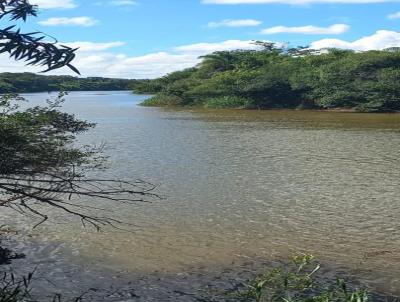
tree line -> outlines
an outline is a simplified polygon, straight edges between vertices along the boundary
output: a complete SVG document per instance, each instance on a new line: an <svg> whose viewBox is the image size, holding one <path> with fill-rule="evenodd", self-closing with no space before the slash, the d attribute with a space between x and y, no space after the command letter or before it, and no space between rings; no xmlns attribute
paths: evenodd
<svg viewBox="0 0 400 302"><path fill-rule="evenodd" d="M387 112L400 110L400 48L392 48L379 51L354 52L350 50L328 49L318 51L301 47L288 49L279 47L272 43L255 42L260 46L260 50L219 51L203 57L201 63L195 67L172 73L156 80L139 81L133 85L135 93L151 93L156 95L142 104L149 106L199 106L213 108L235 108L258 109L281 108L314 109L349 108L364 112Z"/></svg>
<svg viewBox="0 0 400 302"><path fill-rule="evenodd" d="M95 91L132 90L132 85L136 82L135 80L108 78L94 77L83 78L70 76L47 76L30 73L0 73L0 93L20 93L37 92L60 91Z"/></svg>

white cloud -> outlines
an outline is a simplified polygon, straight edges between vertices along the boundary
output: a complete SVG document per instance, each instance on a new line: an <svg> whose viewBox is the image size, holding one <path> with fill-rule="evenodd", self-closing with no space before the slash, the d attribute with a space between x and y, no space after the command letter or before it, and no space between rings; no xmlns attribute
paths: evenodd
<svg viewBox="0 0 400 302"><path fill-rule="evenodd" d="M271 4L275 3L279 4L300 5L316 3L321 3L321 4L325 3L329 4L330 3L340 3L347 4L345 3L354 4L375 3L394 2L398 2L398 0L202 0L202 4L212 4L227 5L250 4Z"/></svg>
<svg viewBox="0 0 400 302"><path fill-rule="evenodd" d="M90 17L83 16L81 17L74 17L70 18L64 17L55 17L40 21L38 23L45 26L81 26L88 27L93 26L99 23L99 21L95 19Z"/></svg>
<svg viewBox="0 0 400 302"><path fill-rule="evenodd" d="M236 40L230 40L217 43L202 43L179 46L174 48L168 52L159 52L136 56L130 56L116 52L117 48L125 44L119 41L106 43L83 42L63 43L72 47L81 47L77 52L77 56L73 63L81 72L83 76L96 76L130 78L153 78L161 76L171 72L194 66L200 62L198 57L215 51L241 49L257 49L259 48L250 41ZM334 47L339 48L358 50L363 50L382 49L390 47L400 47L400 32L384 30L380 30L373 34L350 42L337 39L324 39L313 42L310 47L317 49ZM15 62L10 60L7 55L3 54L0 57L0 72L19 72L24 71L37 72L41 70L39 67L24 67L23 62ZM67 74L74 75L67 67L50 73L51 74ZM116 50L110 51L115 48Z"/></svg>
<svg viewBox="0 0 400 302"><path fill-rule="evenodd" d="M230 50L242 49L246 50L257 49L260 47L253 44L253 41L249 40L243 41L245 40L228 40L223 42L217 43L200 43L181 46L174 48L174 51L182 53L197 55L201 56L202 55L217 51Z"/></svg>
<svg viewBox="0 0 400 302"><path fill-rule="evenodd" d="M78 42L63 43L61 44L68 46L72 48L79 48L79 52L96 52L103 51L122 46L126 44L127 43L119 41L104 43L100 43L81 41L76 41Z"/></svg>
<svg viewBox="0 0 400 302"><path fill-rule="evenodd" d="M99 6L108 6L125 7L130 7L139 5L139 3L138 1L128 0L113 0L109 1L101 1L93 2L92 5Z"/></svg>
<svg viewBox="0 0 400 302"><path fill-rule="evenodd" d="M73 8L77 6L75 2L72 0L30 0L30 3L39 6L39 8L46 9L56 9L60 8L64 9Z"/></svg>
<svg viewBox="0 0 400 302"><path fill-rule="evenodd" d="M97 43L89 42L84 42L62 43L71 47L81 47L77 52L77 56L73 63L80 71L83 76L96 76L111 77L134 78L153 78L161 76L174 71L180 70L194 66L200 62L199 56L207 54L215 51L241 49L257 49L260 47L255 45L250 41L234 40L230 40L219 43L203 43L188 45L177 47L168 52L159 52L136 56L129 56L122 54L111 53L110 49L124 45L124 42ZM37 72L41 70L39 67L24 67L22 62L15 62L10 60L6 54L0 55L0 72L19 72L23 71L32 72ZM66 74L75 75L68 68L62 68L48 74Z"/></svg>
<svg viewBox="0 0 400 302"><path fill-rule="evenodd" d="M170 52L162 52L152 53L140 56L134 56L118 55L107 53L90 54L84 55L82 53L78 54L77 59L75 63L84 75L98 75L129 78L153 78L161 76L174 71L180 70L194 66L200 62L199 56L205 55L215 51L242 49L257 49L260 47L252 44L252 41L233 40L229 40L219 43L203 43L180 46L175 48Z"/></svg>
<svg viewBox="0 0 400 302"><path fill-rule="evenodd" d="M135 1L129 0L116 0L108 2L112 5L117 6L130 6L137 5L139 4Z"/></svg>
<svg viewBox="0 0 400 302"><path fill-rule="evenodd" d="M319 34L341 34L348 31L350 27L348 25L344 24L334 24L334 25L327 27L319 27L310 25L297 27L277 26L265 29L260 32L263 34L272 34L287 33L306 34L310 35Z"/></svg>
<svg viewBox="0 0 400 302"><path fill-rule="evenodd" d="M209 22L207 26L211 28L224 27L245 27L258 26L262 24L262 22L258 20L250 19L226 19L219 22Z"/></svg>
<svg viewBox="0 0 400 302"><path fill-rule="evenodd" d="M394 13L387 16L389 19L400 19L400 11L395 13Z"/></svg>
<svg viewBox="0 0 400 302"><path fill-rule="evenodd" d="M351 42L338 39L324 39L317 41L313 42L309 47L315 49L327 48L331 48L350 49L358 51L375 50L381 50L386 48L395 47L400 47L400 32L391 31L387 30L380 30L370 36L366 36L359 39Z"/></svg>

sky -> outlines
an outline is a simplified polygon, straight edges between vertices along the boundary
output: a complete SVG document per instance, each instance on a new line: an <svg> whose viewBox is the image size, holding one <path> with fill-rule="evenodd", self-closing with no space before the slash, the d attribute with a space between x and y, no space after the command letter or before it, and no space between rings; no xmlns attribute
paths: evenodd
<svg viewBox="0 0 400 302"><path fill-rule="evenodd" d="M18 24L25 31L39 31L55 37L63 44L80 47L74 64L81 72L83 76L95 76L129 78L153 78L196 65L199 61L198 57L217 50L251 49L256 47L251 41L260 40L289 44L291 46L309 46L313 48L336 47L362 51L372 49L383 49L389 47L400 47L400 0L91 0L31 0L30 2L39 6L40 12L37 18L31 18L25 23ZM39 72L38 67L25 67L22 63L10 61L6 55L0 55L0 72ZM73 74L67 67L51 74ZM7 20L2 20L0 26L8 26Z"/></svg>

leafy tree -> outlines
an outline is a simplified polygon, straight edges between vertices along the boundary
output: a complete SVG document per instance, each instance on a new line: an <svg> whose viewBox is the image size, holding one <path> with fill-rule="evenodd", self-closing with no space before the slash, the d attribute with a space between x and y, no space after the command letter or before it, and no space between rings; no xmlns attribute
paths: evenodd
<svg viewBox="0 0 400 302"><path fill-rule="evenodd" d="M164 105L189 106L201 106L219 108L233 107L258 108L350 108L361 111L377 112L400 110L400 98L398 86L398 79L400 67L400 53L395 49L380 51L354 52L350 50L328 49L315 51L306 47L287 48L279 47L275 44L256 41L260 49L246 51L242 50L218 52L202 57L203 60L196 68L168 75L162 78L147 82L146 86L159 85L156 91L162 94L144 103L148 105L163 105L163 99L167 100ZM181 98L179 102L170 102L177 97Z"/></svg>
<svg viewBox="0 0 400 302"><path fill-rule="evenodd" d="M371 92L366 96L367 102L357 108L361 111L381 111L400 110L400 70L395 68L390 67L382 69L378 72L376 81L370 82L366 85L370 86L368 87L363 86L364 89L367 89Z"/></svg>
<svg viewBox="0 0 400 302"><path fill-rule="evenodd" d="M132 86L139 82L135 80L119 79L107 78L91 77L87 78L67 76L51 76L39 75L31 73L0 73L0 93L16 93L37 92L60 91L95 91L130 90Z"/></svg>
<svg viewBox="0 0 400 302"><path fill-rule="evenodd" d="M95 125L78 119L59 110L66 94L61 93L54 101L48 100L48 106L19 110L19 103L25 100L17 95L8 94L0 96L0 206L9 207L22 212L29 212L42 218L40 224L49 218L43 211L43 206L54 208L79 217L83 224L89 224L98 229L102 226L114 225L120 222L110 217L96 216L87 212L94 209L88 202L108 201L126 203L141 201L147 196L153 196L150 192L153 188L148 184L141 182L132 182L86 177L88 172L102 168L103 158L99 148L82 148L74 147L75 138L77 134L87 131ZM73 59L75 50L64 46L59 46L54 42L42 42L43 37L36 37L36 33L21 34L19 30L13 32L14 25L0 31L3 41L0 45L0 52L9 52L11 57L17 60L25 60L31 65L45 65L47 71L66 66L78 72L70 63ZM0 18L8 17L12 20L25 20L29 16L36 16L37 7L29 4L28 0L5 0L0 2ZM79 198L85 198L86 204L82 204Z"/></svg>
<svg viewBox="0 0 400 302"><path fill-rule="evenodd" d="M66 94L61 92L55 100L48 100L47 106L21 110L19 104L25 100L20 96L12 94L4 94L0 96L0 207L7 207L22 213L29 213L41 218L36 227L48 219L48 208L59 210L72 216L79 217L83 225L89 225L99 230L103 226L116 226L121 222L114 218L107 216L98 204L106 202L129 204L141 201L150 196L154 196L151 192L152 186L143 182L121 181L88 176L90 172L102 169L105 158L101 154L101 148L76 147L75 136L92 128L95 125L78 119L73 115L62 112L60 108ZM1 30L0 53L8 52L11 58L25 61L29 65L45 66L44 72L66 66L79 73L71 64L75 56L74 49L64 46L60 46L55 42L43 42L44 37L33 33L22 34L19 30L14 30L14 25ZM14 275L2 274L0 281L0 302L26 301L29 297L32 274L18 279ZM8 17L12 20L25 20L29 16L36 16L37 8L29 4L28 0L5 0L0 2L0 18ZM0 248L0 265L18 256L6 249ZM5 90L12 90L13 83L3 82L0 86ZM44 79L30 76L30 80L39 81ZM53 301L62 301L58 295ZM76 301L82 301L79 297Z"/></svg>
<svg viewBox="0 0 400 302"><path fill-rule="evenodd" d="M231 70L234 68L234 63L235 57L232 52L226 51L219 51L221 52L217 52L207 55L201 57L203 60L201 64L202 67L212 73L217 72L221 72Z"/></svg>
<svg viewBox="0 0 400 302"><path fill-rule="evenodd" d="M47 215L39 211L46 205L80 217L83 224L88 223L98 229L105 225L115 225L118 221L109 217L97 217L83 212L91 209L89 203L104 200L128 203L136 201L142 201L146 195L150 195L151 186L141 182L128 182L86 177L86 173L92 170L101 168L103 158L98 148L78 148L73 146L76 135L89 130L94 125L85 121L78 120L72 115L58 111L59 107L63 101L64 94L62 93L53 101L48 100L48 107L36 107L22 111L18 111L18 105L23 99L15 95L5 95L0 98L0 155L0 206L8 207L21 211L28 211L42 218L41 223L48 219ZM82 203L80 198L84 198L86 203Z"/></svg>

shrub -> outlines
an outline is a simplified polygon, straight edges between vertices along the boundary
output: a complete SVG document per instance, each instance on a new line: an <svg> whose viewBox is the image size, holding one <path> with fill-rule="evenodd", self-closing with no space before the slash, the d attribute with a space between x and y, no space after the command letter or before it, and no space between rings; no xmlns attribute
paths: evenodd
<svg viewBox="0 0 400 302"><path fill-rule="evenodd" d="M163 94L158 94L141 103L142 106L156 107L160 107L177 106L182 102L182 98L173 95Z"/></svg>
<svg viewBox="0 0 400 302"><path fill-rule="evenodd" d="M364 290L350 290L343 279L338 279L330 285L326 282L322 282L322 278L318 274L320 268L320 264L316 263L312 255L302 255L293 257L293 261L289 266L277 268L255 279L248 285L248 289L240 293L240 300L244 302L366 302L370 299L368 293Z"/></svg>
<svg viewBox="0 0 400 302"><path fill-rule="evenodd" d="M24 299L29 296L30 288L31 280L32 282L33 273L31 273L27 276L20 279L16 278L13 274L3 273L0 279L0 302L18 302L27 301Z"/></svg>
<svg viewBox="0 0 400 302"><path fill-rule="evenodd" d="M221 96L223 97L219 97L208 99L205 103L204 107L209 108L217 109L228 108L245 108L249 107L249 104L251 104L251 99L242 97L234 96Z"/></svg>
<svg viewBox="0 0 400 302"><path fill-rule="evenodd" d="M372 101L370 102L358 105L355 109L358 112L372 113L375 112L385 112L392 111L385 108L384 103L385 102L376 101Z"/></svg>

